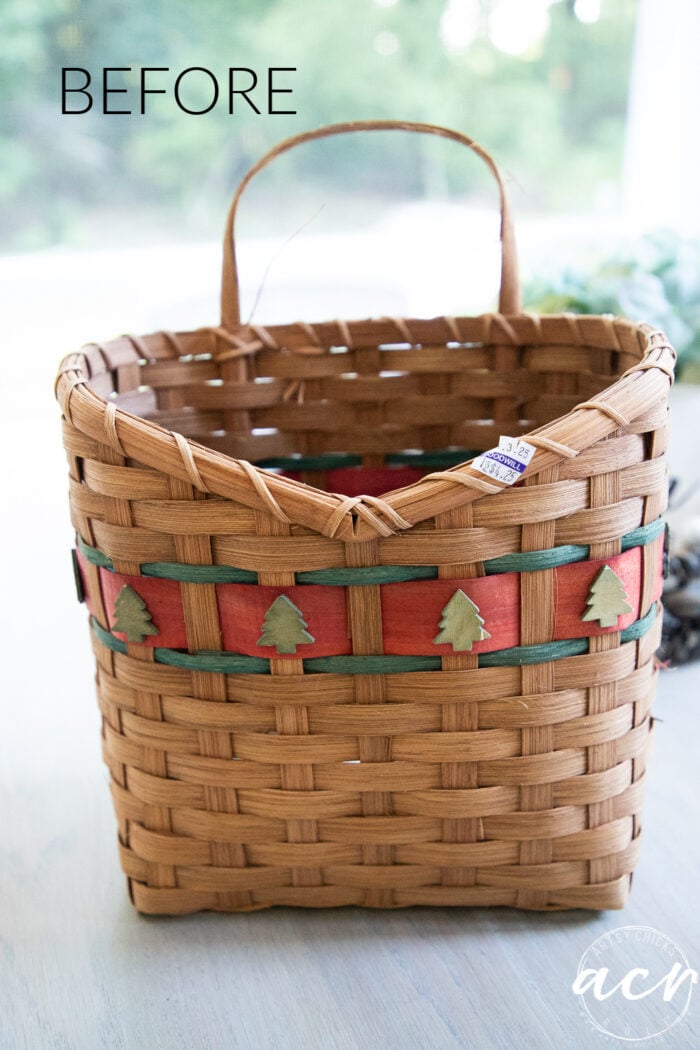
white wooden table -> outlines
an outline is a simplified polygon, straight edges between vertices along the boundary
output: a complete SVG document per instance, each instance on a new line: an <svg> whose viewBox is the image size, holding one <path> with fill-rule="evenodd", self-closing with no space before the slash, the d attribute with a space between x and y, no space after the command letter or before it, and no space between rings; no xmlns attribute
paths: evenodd
<svg viewBox="0 0 700 1050"><path fill-rule="evenodd" d="M571 988L581 954L598 935L622 925L651 925L682 946L695 969L700 969L698 826L700 703L700 666L663 674L655 713L659 719L644 812L644 842L630 902L622 912L537 914L503 910L419 909L383 913L351 909L320 912L285 909L235 916L205 914L177 919L140 917L132 910L118 863L115 824L99 750L99 725L84 610L73 599L64 461L50 386L58 360L82 323L81 337L112 334L112 328L84 331L114 292L106 287L88 302L65 262L44 260L44 276L19 264L0 271L0 287L11 292L4 317L17 321L16 349L5 357L0 413L4 433L3 492L12 492L3 510L3 571L0 583L0 637L3 643L2 704L0 711L0 1047L4 1050L276 1050L414 1050L587 1049L605 1045L606 1039L586 1023ZM696 989L689 1013L668 1036L644 1045L688 1050L700 1047L700 989ZM135 317L134 330L148 330L149 319ZM79 325L74 314L78 301L87 303ZM21 470L14 463L20 444L24 450ZM22 355L33 349L31 368Z"/></svg>

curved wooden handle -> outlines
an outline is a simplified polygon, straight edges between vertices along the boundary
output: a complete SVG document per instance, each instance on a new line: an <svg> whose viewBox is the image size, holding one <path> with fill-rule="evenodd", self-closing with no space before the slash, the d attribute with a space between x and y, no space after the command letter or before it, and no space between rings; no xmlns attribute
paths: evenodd
<svg viewBox="0 0 700 1050"><path fill-rule="evenodd" d="M306 142L339 134L361 131L377 131L398 130L432 134L458 142L470 149L485 162L496 180L499 189L501 220L501 276L499 300L499 311L504 314L518 314L521 308L516 246L510 206L502 176L493 158L479 145L468 137L456 131L432 124L390 120L374 120L332 124L298 134L284 140L263 155L245 174L237 188L228 213L224 234L221 303L223 327L231 332L240 326L240 297L234 235L235 220L240 199L244 190L253 177L274 159L290 149Z"/></svg>

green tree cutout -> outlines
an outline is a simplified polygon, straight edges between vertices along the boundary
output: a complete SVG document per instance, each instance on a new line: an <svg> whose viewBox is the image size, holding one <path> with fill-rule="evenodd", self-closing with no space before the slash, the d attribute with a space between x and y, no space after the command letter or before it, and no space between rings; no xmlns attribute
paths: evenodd
<svg viewBox="0 0 700 1050"><path fill-rule="evenodd" d="M125 633L128 642L143 642L147 635L157 635L159 632L153 624L152 619L145 602L137 592L129 585L123 585L116 598L114 608L114 621L111 630Z"/></svg>
<svg viewBox="0 0 700 1050"><path fill-rule="evenodd" d="M490 633L483 628L484 621L479 614L478 606L459 588L452 596L442 611L442 618L439 625L442 631L433 639L433 644L452 644L453 651L462 651L471 650L474 642L484 640L491 637Z"/></svg>
<svg viewBox="0 0 700 1050"><path fill-rule="evenodd" d="M590 588L587 600L587 609L580 618L585 621L598 620L601 627L615 627L619 616L633 611L631 607L627 602L627 595L622 582L613 569L605 565L594 580Z"/></svg>
<svg viewBox="0 0 700 1050"><path fill-rule="evenodd" d="M284 595L279 595L270 606L265 614L261 635L256 644L260 646L275 646L278 654L295 654L297 645L310 644L315 641L314 637L305 629L308 625L304 619L301 610L294 605L289 598Z"/></svg>

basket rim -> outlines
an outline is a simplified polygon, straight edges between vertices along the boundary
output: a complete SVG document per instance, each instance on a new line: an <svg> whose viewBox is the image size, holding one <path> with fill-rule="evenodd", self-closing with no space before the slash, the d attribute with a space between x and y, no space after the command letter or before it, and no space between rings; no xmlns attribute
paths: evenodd
<svg viewBox="0 0 700 1050"><path fill-rule="evenodd" d="M220 496L269 513L287 525L298 524L327 537L345 541L365 541L394 535L440 513L505 490L506 484L489 481L472 466L473 458L377 497L366 495L350 497L325 491L292 478L272 474L246 460L232 457L118 407L115 401L105 399L90 387L91 369L86 353L78 351L63 358L55 383L55 394L66 419L73 427L127 457L193 484L200 491ZM526 323L540 332L549 324L565 322L571 334L571 345L588 345L581 324L602 323L610 349L621 349L620 332L635 334L641 359L592 400L582 402L567 413L518 437L535 446L535 452L522 477L529 478L581 452L645 413L665 395L674 378L675 352L664 332L649 324L606 315L538 314L523 312L517 315L485 314L478 317L417 319L370 319L360 322L364 330L394 321L403 343L410 328L444 321L447 341L454 341L460 324L482 321L493 343L496 328L498 345L526 346L516 329ZM213 334L224 350L211 356L216 362L261 349L260 326L243 326L235 335L218 328L196 330ZM262 328L269 339L294 327L288 324ZM307 335L315 327L307 323L298 323ZM357 322L341 322L346 333Z"/></svg>

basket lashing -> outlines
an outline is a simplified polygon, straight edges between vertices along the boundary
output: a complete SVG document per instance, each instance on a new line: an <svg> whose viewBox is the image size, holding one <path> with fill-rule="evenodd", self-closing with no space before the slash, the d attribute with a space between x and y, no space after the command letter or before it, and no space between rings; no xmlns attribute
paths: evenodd
<svg viewBox="0 0 700 1050"><path fill-rule="evenodd" d="M647 394L645 398L635 397L637 411L656 401L665 388L664 377L672 379L675 353L663 334L646 325L637 326L612 318L593 318L605 325L605 334L618 345L622 330L628 336L633 330L645 356L626 370L620 380L606 391L606 398L589 399L576 405L567 416L522 435L523 439L536 446L538 450L527 472L530 477L564 459L574 457L591 444L626 426L631 421L616 405L630 381L652 371L659 377L644 390L634 389L634 395ZM332 501L330 515L318 531L327 536L361 540L409 528L424 519L416 515L414 506L426 502L421 488L432 482L442 482L444 486L462 486L466 491L447 503L478 497L480 493L500 492L504 487L480 476L465 463L443 471L433 472L385 500L366 496L352 499L324 492L324 502ZM284 523L293 520L285 510L285 497L294 481L275 476L243 459L230 459L231 472L238 471L249 481L262 506ZM202 463L208 450L185 439L178 432L169 432L164 439L176 447L180 461L175 472L181 473L201 491L224 495L229 494L206 477L206 468ZM75 370L80 355L73 355L65 361L57 382L57 396L66 417L71 420L70 402L75 387L88 385L88 375ZM110 444L123 452L124 431L128 431L130 420L121 412L118 425L117 409L112 401L108 413L99 427ZM595 412L597 419L575 417L578 412ZM562 315L568 325L574 326L577 320L591 321ZM490 315L486 315L485 328L491 329ZM510 324L511 339L518 336ZM575 424L576 437L569 437ZM268 346L273 337L267 332ZM437 495L433 487L429 496ZM522 315L530 321L533 315Z"/></svg>

